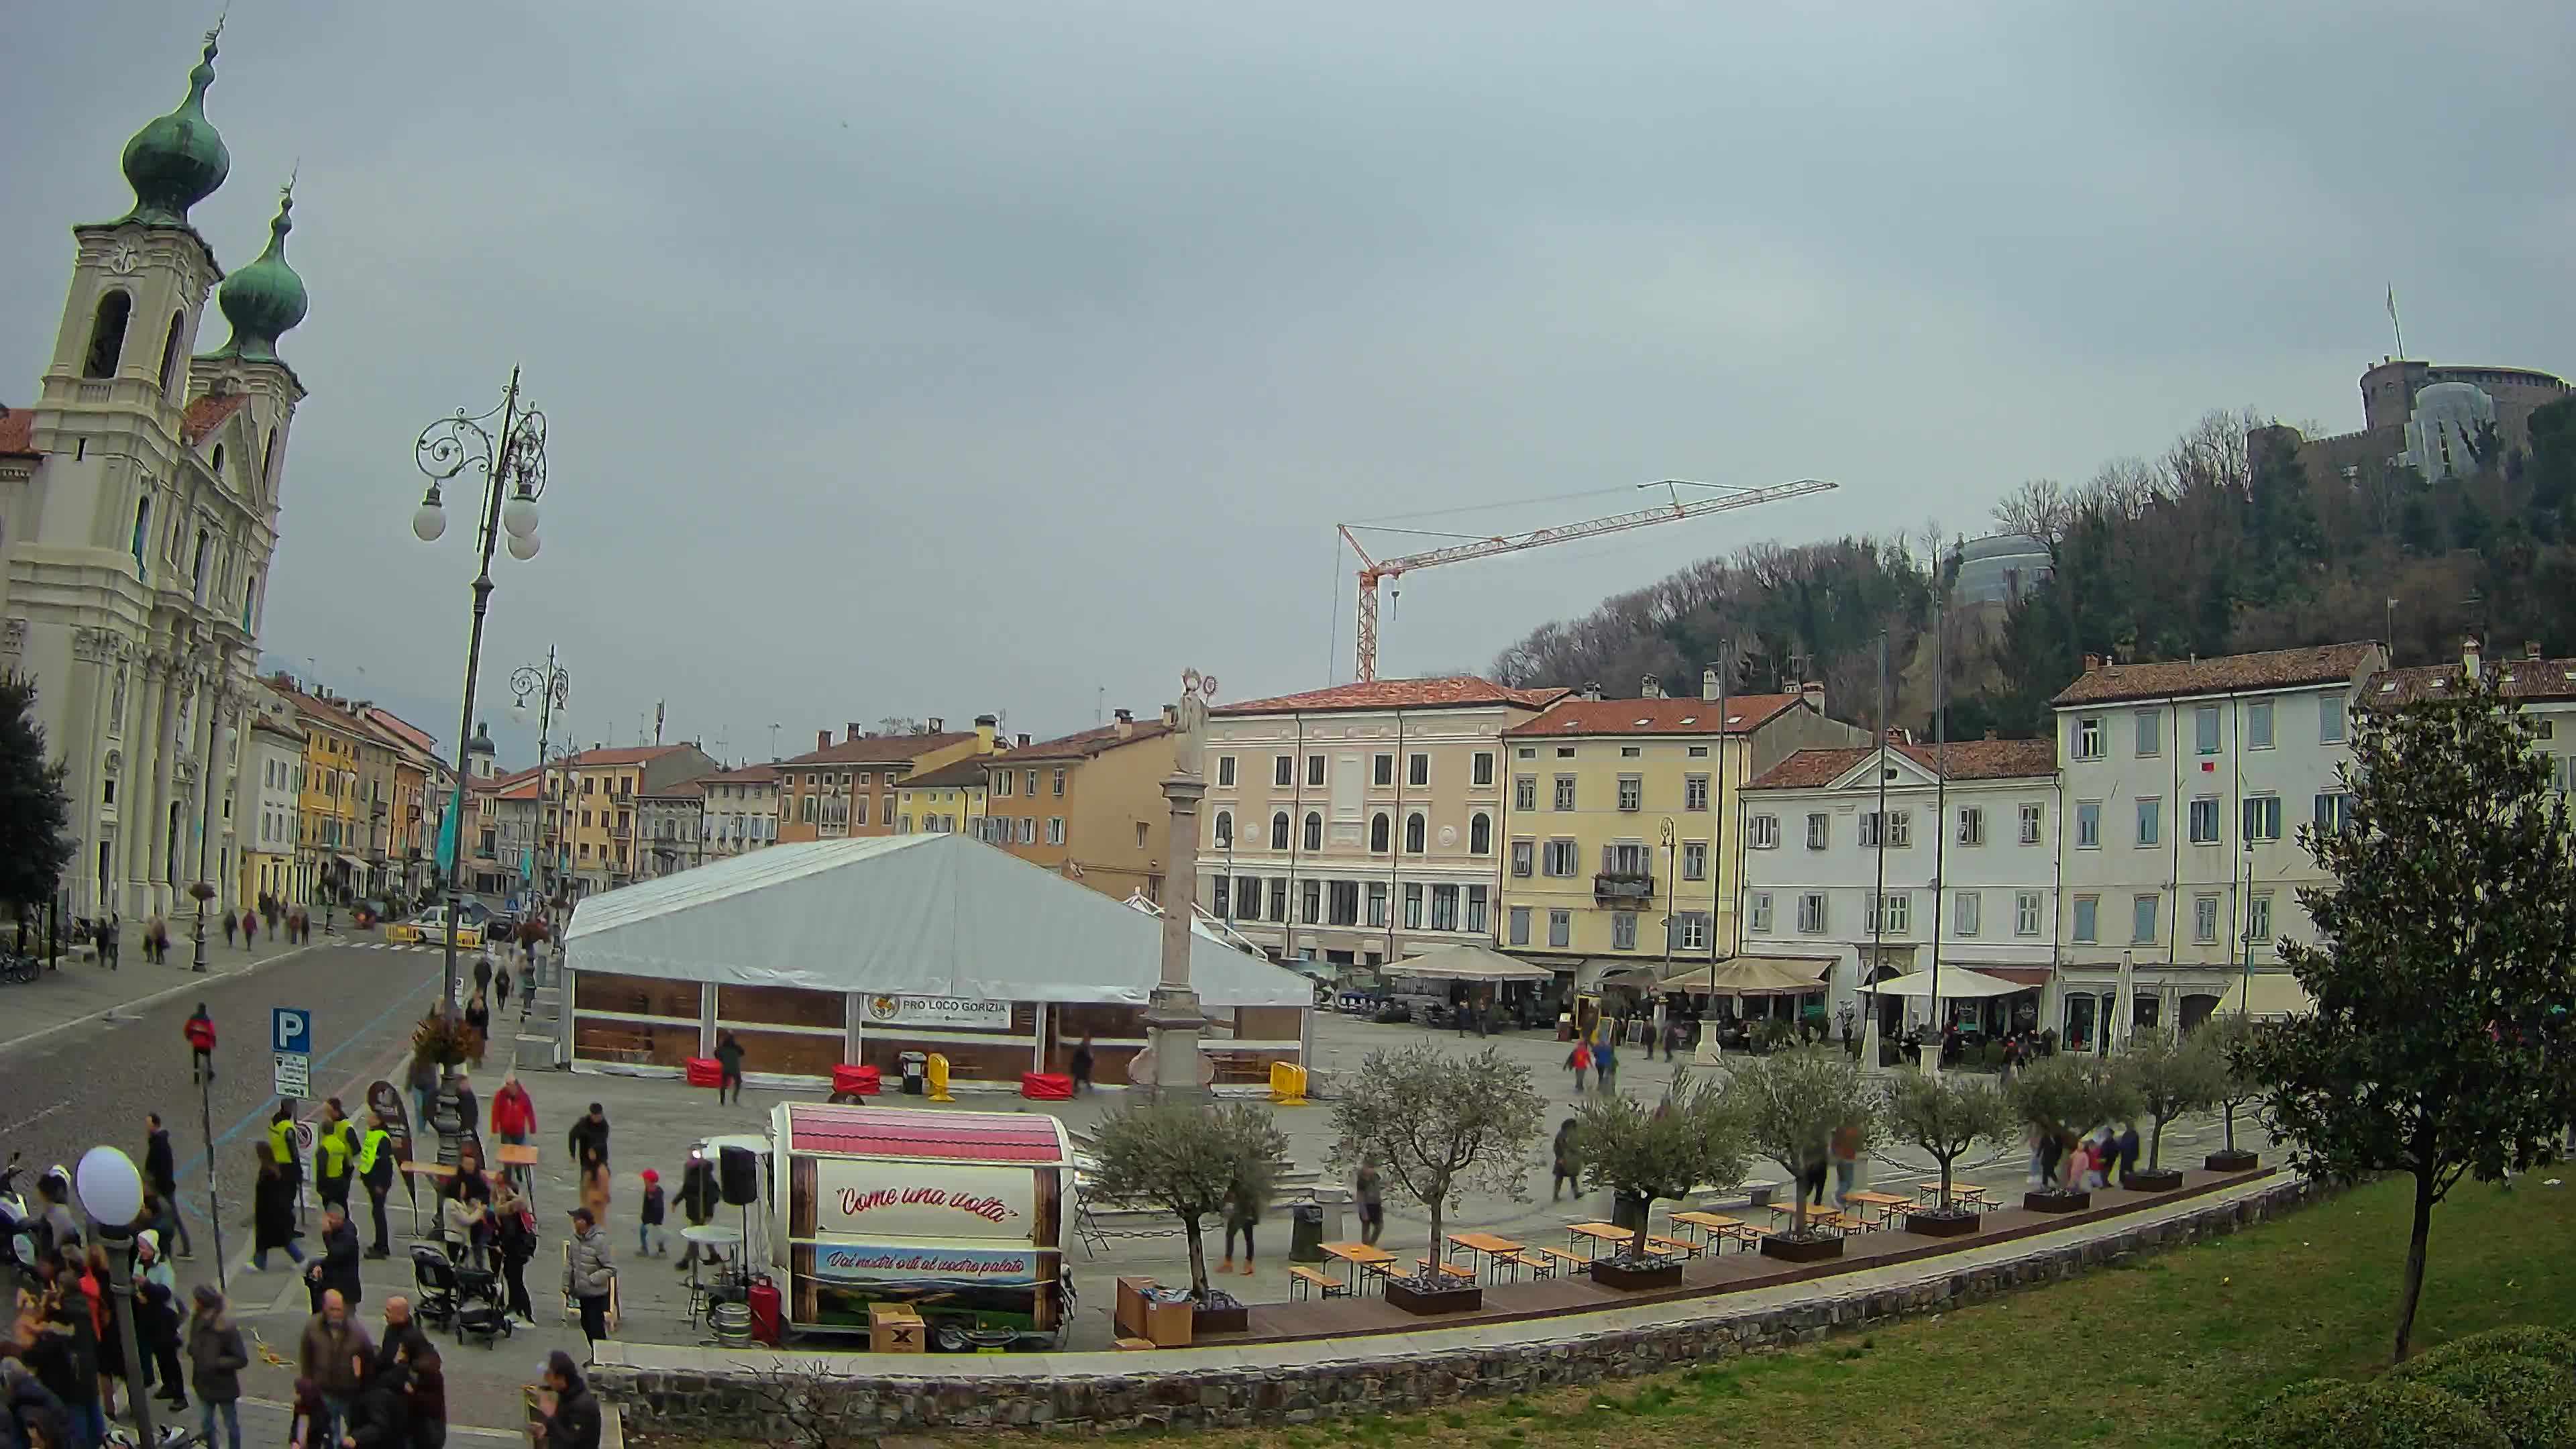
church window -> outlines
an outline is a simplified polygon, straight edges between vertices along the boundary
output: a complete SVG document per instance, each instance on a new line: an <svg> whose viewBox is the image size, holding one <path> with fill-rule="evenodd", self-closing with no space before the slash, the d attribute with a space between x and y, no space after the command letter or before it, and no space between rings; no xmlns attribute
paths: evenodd
<svg viewBox="0 0 2576 1449"><path fill-rule="evenodd" d="M210 472L221 482L225 459L225 449L222 443L217 443L212 450L210 461Z"/></svg>
<svg viewBox="0 0 2576 1449"><path fill-rule="evenodd" d="M160 364L159 373L165 394L177 388L177 364L180 357L186 314L182 311L173 313L166 333L164 350Z"/></svg>
<svg viewBox="0 0 2576 1449"><path fill-rule="evenodd" d="M205 596L211 541L209 533L202 529L197 533L192 572L192 590L194 599L202 604Z"/></svg>
<svg viewBox="0 0 2576 1449"><path fill-rule="evenodd" d="M88 378L113 378L120 361L131 305L130 295L122 290L112 290L102 296L96 311L83 373Z"/></svg>
<svg viewBox="0 0 2576 1449"><path fill-rule="evenodd" d="M264 445L261 464L261 483L264 488L273 487L275 478L274 468L277 439L277 430L273 427L268 430Z"/></svg>
<svg viewBox="0 0 2576 1449"><path fill-rule="evenodd" d="M149 577L145 551L151 505L151 498L147 494L138 500L135 516L131 548L138 570L138 577Z"/></svg>

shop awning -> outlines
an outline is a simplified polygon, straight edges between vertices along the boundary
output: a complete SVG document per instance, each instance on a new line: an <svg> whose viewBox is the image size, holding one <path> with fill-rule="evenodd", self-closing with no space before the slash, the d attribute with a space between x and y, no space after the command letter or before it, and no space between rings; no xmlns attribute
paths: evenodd
<svg viewBox="0 0 2576 1449"><path fill-rule="evenodd" d="M964 834L948 833L818 841L781 845L581 900L565 935L562 964L573 970L671 980L993 1002L1145 1005L1159 978L1161 920ZM1191 934L1190 983L1203 1002L1216 1007L1313 1007L1314 987L1306 977L1224 943L1198 921Z"/></svg>
<svg viewBox="0 0 2576 1449"><path fill-rule="evenodd" d="M338 861L351 870L362 872L368 868L366 862L361 858L352 854L342 853L337 856Z"/></svg>
<svg viewBox="0 0 2576 1449"><path fill-rule="evenodd" d="M1432 980L1450 980L1492 982L1552 982L1556 973L1545 966L1526 962L1471 944L1458 944L1399 960L1379 968L1384 975Z"/></svg>
<svg viewBox="0 0 2576 1449"><path fill-rule="evenodd" d="M1709 995L1766 995L1799 994L1823 989L1822 978L1833 962L1821 958L1737 956L1667 977L1657 989Z"/></svg>
<svg viewBox="0 0 2576 1449"><path fill-rule="evenodd" d="M1941 999L1974 999L2012 994L2031 989L2017 982L2005 980L1963 967L1945 967L1939 972L1938 991ZM1879 994L1917 998L1930 997L1934 990L1933 973L1927 970L1908 973L1867 985L1862 990Z"/></svg>
<svg viewBox="0 0 2576 1449"><path fill-rule="evenodd" d="M2005 981L2011 982L2025 990L2046 988L2054 972L2053 968L2045 966L2022 966L2000 965L1970 961L1944 964L1944 977L1953 969L1967 969Z"/></svg>
<svg viewBox="0 0 2576 1449"><path fill-rule="evenodd" d="M2215 1011L2219 1014L2247 1014L2259 1019L2306 1014L2314 1009L2313 997L2287 972L2257 972L2235 977Z"/></svg>

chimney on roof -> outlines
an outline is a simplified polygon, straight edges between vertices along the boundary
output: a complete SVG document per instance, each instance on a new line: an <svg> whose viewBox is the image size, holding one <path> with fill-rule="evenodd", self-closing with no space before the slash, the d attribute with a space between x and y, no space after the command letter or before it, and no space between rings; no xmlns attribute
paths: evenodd
<svg viewBox="0 0 2576 1449"><path fill-rule="evenodd" d="M2481 675L2480 641L2475 634L2465 634L2462 641L2462 658L2463 674L2466 679L2475 680Z"/></svg>
<svg viewBox="0 0 2576 1449"><path fill-rule="evenodd" d="M1823 681L1803 681L1798 690L1801 697L1822 715L1825 708L1825 688Z"/></svg>
<svg viewBox="0 0 2576 1449"><path fill-rule="evenodd" d="M2102 661L2097 654L2087 653L2083 657L2084 670L2087 674L2096 672L2100 669Z"/></svg>
<svg viewBox="0 0 2576 1449"><path fill-rule="evenodd" d="M975 717L974 726L977 742L977 754L987 754L993 752L996 747L998 720L997 716L990 714L982 714Z"/></svg>
<svg viewBox="0 0 2576 1449"><path fill-rule="evenodd" d="M1015 747L1020 748L1028 748L1032 742L1032 736L1027 732L1020 732L1015 737Z"/></svg>
<svg viewBox="0 0 2576 1449"><path fill-rule="evenodd" d="M1119 738L1129 738L1133 732L1133 715L1130 709L1122 707L1114 710L1113 719L1113 729Z"/></svg>
<svg viewBox="0 0 2576 1449"><path fill-rule="evenodd" d="M863 737L865 732L861 724L857 722L846 722L845 727L845 741L853 742Z"/></svg>
<svg viewBox="0 0 2576 1449"><path fill-rule="evenodd" d="M1704 668L1701 685L1703 700L1713 702L1720 698L1719 672L1714 665Z"/></svg>
<svg viewBox="0 0 2576 1449"><path fill-rule="evenodd" d="M820 729L818 733L817 751L828 749L833 743L828 729Z"/></svg>
<svg viewBox="0 0 2576 1449"><path fill-rule="evenodd" d="M926 722L926 733L936 734L944 732L944 717L929 717Z"/></svg>
<svg viewBox="0 0 2576 1449"><path fill-rule="evenodd" d="M1580 698L1587 701L1598 701L1602 698L1600 685L1596 682L1586 682L1579 693Z"/></svg>
<svg viewBox="0 0 2576 1449"><path fill-rule="evenodd" d="M1661 699L1666 697L1662 683L1658 675L1648 674L1641 678L1640 697L1644 699Z"/></svg>
<svg viewBox="0 0 2576 1449"><path fill-rule="evenodd" d="M2524 646L2526 660L2538 661L2543 657L2540 642L2536 640L2526 640Z"/></svg>

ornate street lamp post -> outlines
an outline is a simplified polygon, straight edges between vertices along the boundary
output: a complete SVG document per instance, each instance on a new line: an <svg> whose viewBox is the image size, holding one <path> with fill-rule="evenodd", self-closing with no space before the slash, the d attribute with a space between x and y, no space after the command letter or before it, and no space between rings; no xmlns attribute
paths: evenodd
<svg viewBox="0 0 2576 1449"><path fill-rule="evenodd" d="M551 926L549 906L554 860L547 843L547 815L557 806L548 789L552 761L549 752L551 716L555 708L568 704L569 674L557 664L557 651L551 647L543 670L531 664L514 671L511 682L514 695L513 717L525 722L531 697L538 699L539 732L538 759L538 808L534 849L535 865L527 885L540 922Z"/></svg>
<svg viewBox="0 0 2576 1449"><path fill-rule="evenodd" d="M525 562L539 553L538 504L546 483L546 421L543 413L520 404L518 369L514 367L500 407L473 417L461 412L428 425L416 441L416 463L431 481L413 520L413 532L423 543L435 542L446 530L441 484L470 469L481 471L485 484L477 521L478 572L471 585L472 612L458 736L456 770L461 789L471 770L470 749L484 624L494 584L490 569L494 549L506 535L509 554ZM449 850L442 825L440 847L445 913L442 1012L453 1018L458 1012L457 926L461 904L459 878L461 850ZM458 830L464 828L459 805Z"/></svg>
<svg viewBox="0 0 2576 1449"><path fill-rule="evenodd" d="M106 1245L115 1330L127 1365L138 1371L130 1375L127 1398L137 1431L137 1443L148 1446L157 1443L150 1407L151 1394L132 1392L132 1385L140 1383L141 1358L134 1321L134 1290L128 1256L142 1204L142 1185L137 1168L125 1154L110 1146L96 1146L86 1152L75 1169L74 1191L98 1236Z"/></svg>

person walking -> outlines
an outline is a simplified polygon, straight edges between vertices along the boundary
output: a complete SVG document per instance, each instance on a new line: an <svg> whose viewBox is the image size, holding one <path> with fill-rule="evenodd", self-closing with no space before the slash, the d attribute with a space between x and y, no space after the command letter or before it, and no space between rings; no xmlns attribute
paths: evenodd
<svg viewBox="0 0 2576 1449"><path fill-rule="evenodd" d="M157 1113L147 1113L147 1132L143 1176L159 1199L163 1212L162 1220L154 1225L163 1230L165 1243L173 1243L177 1257L184 1259L193 1257L192 1244L178 1203L173 1150L168 1132Z"/></svg>
<svg viewBox="0 0 2576 1449"><path fill-rule="evenodd" d="M1858 1126L1848 1124L1836 1129L1830 1138L1829 1151L1835 1175L1833 1202L1837 1211L1845 1210L1847 1197L1855 1190L1858 1161L1862 1143L1862 1134Z"/></svg>
<svg viewBox="0 0 2576 1449"><path fill-rule="evenodd" d="M1577 1119L1566 1118L1554 1138L1553 1153L1551 1202L1557 1201L1564 1187L1571 1185L1579 1202L1583 1194L1580 1177L1581 1163L1576 1139Z"/></svg>
<svg viewBox="0 0 2576 1449"><path fill-rule="evenodd" d="M607 1315L616 1274L605 1233L592 1209L580 1207L570 1213L573 1237L566 1260L565 1293L576 1305L586 1340L593 1346L608 1336Z"/></svg>
<svg viewBox="0 0 2576 1449"><path fill-rule="evenodd" d="M1594 1062L1599 1090L1605 1096L1616 1095L1617 1056L1611 1033L1605 1032L1594 1052Z"/></svg>
<svg viewBox="0 0 2576 1449"><path fill-rule="evenodd" d="M227 911L221 917L223 930L227 947L231 946L234 942L239 923L239 920Z"/></svg>
<svg viewBox="0 0 2576 1449"><path fill-rule="evenodd" d="M132 1382L155 1389L175 1412L188 1408L186 1376L180 1370L181 1324L177 1285L173 1269L162 1251L158 1232L147 1229L134 1237L133 1306L140 1355L144 1358Z"/></svg>
<svg viewBox="0 0 2576 1449"><path fill-rule="evenodd" d="M497 1139L505 1145L526 1145L536 1131L536 1115L532 1098L515 1073L506 1073L502 1085L493 1098L490 1109L490 1125ZM505 1170L504 1176L519 1179L524 1185L529 1169L514 1166Z"/></svg>
<svg viewBox="0 0 2576 1449"><path fill-rule="evenodd" d="M721 1197L715 1165L699 1151L693 1151L685 1167L679 1191L679 1205L690 1226L705 1226L712 1218ZM685 1273L699 1258L701 1248L684 1233L684 1255L677 1267ZM714 1259L714 1249L708 1249L708 1257Z"/></svg>
<svg viewBox="0 0 2576 1449"><path fill-rule="evenodd" d="M240 1373L250 1364L241 1331L229 1315L224 1298L214 1285L198 1284L193 1291L194 1308L186 1328L186 1349L190 1365L190 1383L199 1398L202 1449L242 1449L237 1403L241 1396ZM219 1418L225 1429L225 1441L218 1443L216 1429Z"/></svg>
<svg viewBox="0 0 2576 1449"><path fill-rule="evenodd" d="M2134 1121L2124 1122L2117 1140L2117 1160L2120 1185L2125 1188L2130 1185L2130 1176L2135 1171L2141 1148L2140 1135Z"/></svg>
<svg viewBox="0 0 2576 1449"><path fill-rule="evenodd" d="M1381 1174L1375 1157L1363 1157L1355 1175L1354 1188L1361 1224L1361 1241L1364 1246L1374 1246L1383 1232L1385 1215Z"/></svg>
<svg viewBox="0 0 2576 1449"><path fill-rule="evenodd" d="M320 1308L308 1319L299 1342L299 1375L314 1382L326 1410L321 1442L327 1445L339 1445L348 1427L362 1384L359 1364L374 1357L374 1345L346 1302L335 1292L324 1292Z"/></svg>
<svg viewBox="0 0 2576 1449"><path fill-rule="evenodd" d="M281 1099L275 1106L268 1129L267 1148L292 1183L300 1184L303 1179L302 1164L297 1149L293 1101Z"/></svg>
<svg viewBox="0 0 2576 1449"><path fill-rule="evenodd" d="M255 1149L258 1165L253 1192L254 1209L252 1257L253 1271L264 1271L267 1252L280 1249L294 1262L301 1264L305 1256L297 1240L295 1187L264 1142Z"/></svg>
<svg viewBox="0 0 2576 1449"><path fill-rule="evenodd" d="M580 1176L580 1194L582 1206L590 1211L594 1219L604 1227L611 1197L610 1169L596 1147L586 1149Z"/></svg>
<svg viewBox="0 0 2576 1449"><path fill-rule="evenodd" d="M1070 1074L1074 1088L1079 1093L1087 1095L1091 1092L1095 1061L1093 1035L1087 1032L1072 1054L1069 1062Z"/></svg>
<svg viewBox="0 0 2576 1449"><path fill-rule="evenodd" d="M599 1449L602 1424L600 1410L569 1353L557 1349L548 1356L539 1399L538 1442L534 1449Z"/></svg>
<svg viewBox="0 0 2576 1449"><path fill-rule="evenodd" d="M535 1217L528 1200L505 1178L494 1207L496 1230L495 1246L507 1292L507 1311L531 1325L534 1321L532 1306L524 1278L525 1267L535 1256L537 1242Z"/></svg>
<svg viewBox="0 0 2576 1449"><path fill-rule="evenodd" d="M575 1122L569 1131L567 1139L568 1154L577 1166L583 1162L585 1146L595 1147L601 1160L608 1161L610 1128L601 1104L595 1101L590 1104L586 1115Z"/></svg>
<svg viewBox="0 0 2576 1449"><path fill-rule="evenodd" d="M666 1198L656 1170L648 1168L641 1173L642 1191L639 1203L639 1258L656 1255L668 1257L667 1236L664 1229Z"/></svg>
<svg viewBox="0 0 2576 1449"><path fill-rule="evenodd" d="M494 972L493 963L488 949L478 953L472 969L476 995L488 994Z"/></svg>
<svg viewBox="0 0 2576 1449"><path fill-rule="evenodd" d="M121 918L112 912L98 931L98 943L103 964L110 970L117 970L120 965L121 933Z"/></svg>
<svg viewBox="0 0 2576 1449"><path fill-rule="evenodd" d="M512 986L513 975L507 968L496 973L492 984L495 1003L495 1013L503 1015L507 1013Z"/></svg>
<svg viewBox="0 0 2576 1449"><path fill-rule="evenodd" d="M1242 1275L1250 1276L1255 1273L1254 1230L1262 1215L1262 1207L1257 1194L1238 1176L1229 1188L1223 1202L1226 1238L1223 1260L1217 1271L1221 1273L1235 1271L1232 1249L1239 1232L1243 1246Z"/></svg>
<svg viewBox="0 0 2576 1449"><path fill-rule="evenodd" d="M1578 1036L1566 1060L1566 1066L1574 1075L1574 1090L1578 1099L1583 1095L1585 1088L1585 1076L1591 1065L1591 1052L1588 1040Z"/></svg>
<svg viewBox="0 0 2576 1449"><path fill-rule="evenodd" d="M258 919L253 911L245 909L239 918L241 931L241 948L246 952L252 951L256 943Z"/></svg>
<svg viewBox="0 0 2576 1449"><path fill-rule="evenodd" d="M212 1057L217 1042L216 1031L204 1002L200 1001L184 1025L183 1034L192 1051L192 1083L211 1082L215 1073Z"/></svg>
<svg viewBox="0 0 2576 1449"><path fill-rule="evenodd" d="M1647 1060L1653 1060L1656 1043L1664 1043L1665 1058L1668 1062L1672 1059L1668 1026L1669 1001L1662 995L1658 995L1654 1002L1651 1019L1651 1033L1647 1047Z"/></svg>
<svg viewBox="0 0 2576 1449"><path fill-rule="evenodd" d="M469 997L463 1012L464 1021L472 1033L473 1047L471 1055L471 1065L478 1070L482 1067L488 1045L491 1014L485 995L479 990Z"/></svg>
<svg viewBox="0 0 2576 1449"><path fill-rule="evenodd" d="M409 1430L408 1449L443 1449L447 1436L447 1411L442 1357L435 1343L424 1334L408 1338L401 1351L408 1373L406 1404Z"/></svg>
<svg viewBox="0 0 2576 1449"><path fill-rule="evenodd" d="M412 1098L415 1121L424 1132L430 1130L434 1122L433 1114L439 1082L438 1064L427 1055L414 1054L407 1068L405 1086Z"/></svg>
<svg viewBox="0 0 2576 1449"><path fill-rule="evenodd" d="M731 1031L721 1032L713 1054L719 1065L719 1105L725 1102L727 1089L731 1090L733 1102L739 1104L743 1081L742 1065L745 1053L744 1048Z"/></svg>
<svg viewBox="0 0 2576 1449"><path fill-rule="evenodd" d="M306 1276L317 1302L327 1293L336 1292L353 1311L360 1305L363 1289L360 1269L362 1252L355 1226L347 1217L345 1202L326 1205L322 1252L307 1268Z"/></svg>
<svg viewBox="0 0 2576 1449"><path fill-rule="evenodd" d="M358 1177L365 1187L370 1201L372 1238L365 1257L381 1259L389 1256L386 1204L396 1169L392 1135L381 1113L372 1107L368 1110L366 1130L360 1136L355 1168Z"/></svg>

